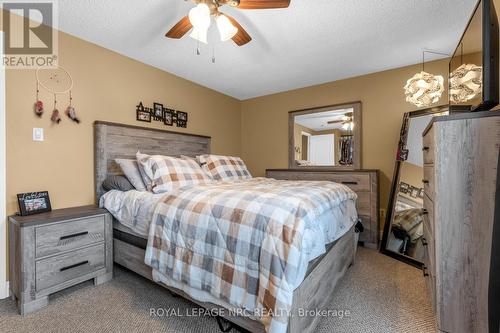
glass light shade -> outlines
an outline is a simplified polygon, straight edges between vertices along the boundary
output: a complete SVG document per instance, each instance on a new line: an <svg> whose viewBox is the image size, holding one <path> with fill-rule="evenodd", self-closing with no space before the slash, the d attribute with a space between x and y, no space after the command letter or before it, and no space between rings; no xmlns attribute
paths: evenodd
<svg viewBox="0 0 500 333"><path fill-rule="evenodd" d="M217 26L220 34L221 40L222 41L226 41L232 38L238 32L238 28L235 27L225 15L221 14L217 16L216 21Z"/></svg>
<svg viewBox="0 0 500 333"><path fill-rule="evenodd" d="M455 103L463 103L473 99L478 95L482 93L482 67L472 64L463 64L450 74L450 98Z"/></svg>
<svg viewBox="0 0 500 333"><path fill-rule="evenodd" d="M349 123L345 123L342 125L342 129L344 130L348 130L350 126L350 124Z"/></svg>
<svg viewBox="0 0 500 333"><path fill-rule="evenodd" d="M207 38L208 28L210 27L211 21L210 14L210 10L208 6L204 3L200 3L195 7L191 9L188 16L190 21L193 26L193 30L190 35L190 37L206 44L207 42Z"/></svg>
<svg viewBox="0 0 500 333"><path fill-rule="evenodd" d="M439 101L444 91L444 78L439 75L434 75L423 71L416 74L411 78L409 79L404 87L406 97L406 101L411 103L418 107L427 107Z"/></svg>

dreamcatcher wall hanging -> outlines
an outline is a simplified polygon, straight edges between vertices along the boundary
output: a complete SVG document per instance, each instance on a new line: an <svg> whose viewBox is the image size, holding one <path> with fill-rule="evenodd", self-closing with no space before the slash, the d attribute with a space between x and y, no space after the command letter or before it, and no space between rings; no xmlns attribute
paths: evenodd
<svg viewBox="0 0 500 333"><path fill-rule="evenodd" d="M53 109L51 115L51 121L57 124L61 123L61 115L58 109L57 100L58 95L63 95L68 94L69 98L69 103L64 112L70 119L76 123L80 123L72 103L72 96L73 80L69 72L59 65L57 68L49 68L41 67L36 70L36 82L37 86L36 95L36 101L34 107L35 114L39 117L42 117L44 110L44 104L39 97L40 89L41 87L53 95L54 98L53 103Z"/></svg>

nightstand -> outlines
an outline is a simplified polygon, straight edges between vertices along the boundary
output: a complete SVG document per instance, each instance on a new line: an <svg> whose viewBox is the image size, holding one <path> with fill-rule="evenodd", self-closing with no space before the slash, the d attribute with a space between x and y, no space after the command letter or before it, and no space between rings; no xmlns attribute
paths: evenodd
<svg viewBox="0 0 500 333"><path fill-rule="evenodd" d="M9 216L10 262L9 266L10 276L10 288L12 297L16 299L18 308L21 315L33 312L48 304L48 296L53 293L93 278L95 286L108 281L112 278L113 259L112 232L112 217L106 210L93 206L84 206L71 208L54 210L50 212L27 216Z"/></svg>

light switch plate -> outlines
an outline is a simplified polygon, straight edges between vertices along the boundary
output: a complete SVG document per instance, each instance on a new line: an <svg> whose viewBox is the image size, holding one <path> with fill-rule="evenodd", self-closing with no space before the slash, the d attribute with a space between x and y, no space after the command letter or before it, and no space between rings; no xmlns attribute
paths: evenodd
<svg viewBox="0 0 500 333"><path fill-rule="evenodd" d="M44 132L43 128L33 128L33 141L44 141Z"/></svg>

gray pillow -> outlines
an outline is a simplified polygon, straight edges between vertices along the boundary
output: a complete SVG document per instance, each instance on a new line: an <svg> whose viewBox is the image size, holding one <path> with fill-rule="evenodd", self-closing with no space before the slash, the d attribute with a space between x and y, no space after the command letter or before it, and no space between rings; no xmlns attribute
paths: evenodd
<svg viewBox="0 0 500 333"><path fill-rule="evenodd" d="M136 160L128 159L115 159L115 161L121 168L125 176L134 187L139 191L145 191L147 190L140 173L138 164Z"/></svg>
<svg viewBox="0 0 500 333"><path fill-rule="evenodd" d="M102 184L103 188L107 191L114 190L127 191L132 190L135 188L134 187L131 183L126 177L122 176L108 176L104 181Z"/></svg>

